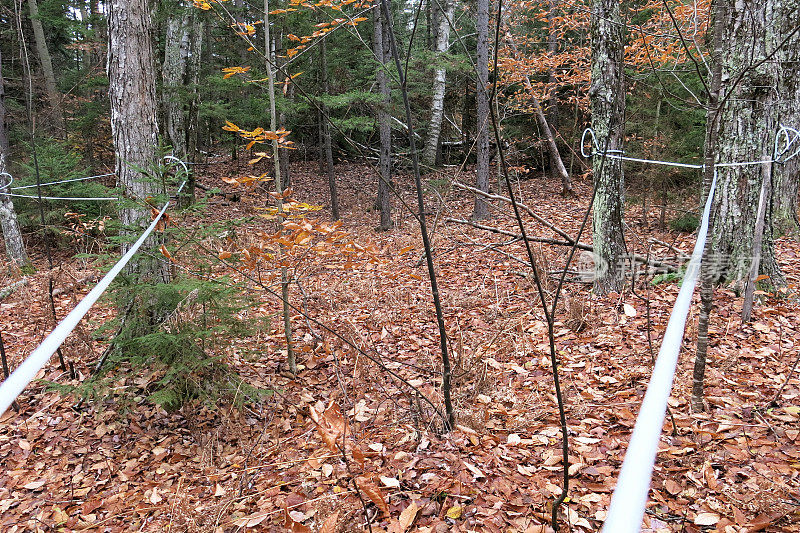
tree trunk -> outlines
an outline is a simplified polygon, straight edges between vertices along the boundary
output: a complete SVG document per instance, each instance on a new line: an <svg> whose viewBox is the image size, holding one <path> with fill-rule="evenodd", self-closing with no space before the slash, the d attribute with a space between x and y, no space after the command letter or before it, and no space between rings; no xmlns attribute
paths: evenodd
<svg viewBox="0 0 800 533"><path fill-rule="evenodd" d="M151 40L151 11L147 0L110 0L109 5L108 28L109 34L108 57L109 96L111 107L111 127L116 159L118 186L131 201L120 208L120 220L128 235L139 235L150 223L150 209L142 207L148 197L154 197L163 192L152 180L145 179L140 169L151 170L155 169L158 140L157 109L153 50ZM154 283L170 281L169 264L159 259L159 235L152 235L141 249L145 250L129 263L128 271L137 275L139 279Z"/></svg>
<svg viewBox="0 0 800 533"><path fill-rule="evenodd" d="M9 175L5 175L8 171L8 163L9 145L6 131L4 80L2 72L2 59L0 55L0 228L3 234L7 256L12 263L22 270L30 267L30 261L27 254L22 237L11 197L4 193L10 192L6 189L11 180Z"/></svg>
<svg viewBox="0 0 800 533"><path fill-rule="evenodd" d="M593 15L591 23L592 43L592 62L590 96L592 111L592 125L601 148L610 153L623 149L625 100L623 61L624 44L619 0L593 0ZM624 260L626 253L623 228L624 184L623 168L620 160L598 156L593 159L593 173L597 190L593 210L593 239L595 267L595 289L601 294L622 289L624 282Z"/></svg>
<svg viewBox="0 0 800 533"><path fill-rule="evenodd" d="M704 147L704 157L703 186L701 208L705 204L713 182L719 126L719 108L722 73L721 59L724 42L724 24L727 8L724 2L718 2L713 9L712 15L713 31L713 47L711 61L712 69L706 114L706 127ZM705 368L707 359L709 322L713 306L713 270L710 259L714 243L708 238L704 247L700 273L701 291L701 307L698 320L697 348L693 371L691 407L694 412L704 412L703 396ZM713 207L709 226L712 227L714 220Z"/></svg>
<svg viewBox="0 0 800 533"><path fill-rule="evenodd" d="M203 40L205 32L205 22L196 10L192 12L189 53L187 60L187 69L186 78L189 95L189 107L187 115L187 156L190 162L196 162L198 148L199 126L199 109L200 105L199 94L199 85ZM192 186L191 194L193 198L194 194Z"/></svg>
<svg viewBox="0 0 800 533"><path fill-rule="evenodd" d="M778 65L778 93L782 99L777 109L783 125L800 129L800 35L796 34L791 40L785 44L777 55ZM800 155L774 168L773 223L777 232L796 231L800 228L798 218L798 186L800 182ZM777 25L775 34L778 39L778 44L800 25L800 0L783 0L779 5L774 21ZM798 147L799 138L793 147Z"/></svg>
<svg viewBox="0 0 800 533"><path fill-rule="evenodd" d="M453 19L454 11L454 0L441 0L444 11L439 13L436 47L436 62L432 93L431 114L426 141L422 156L423 163L433 167L436 163L436 158L444 112L444 99L446 87L446 79L445 56L449 48L450 23Z"/></svg>
<svg viewBox="0 0 800 533"><path fill-rule="evenodd" d="M269 102L270 106L270 129L274 131L277 129L277 122L275 88L275 73L274 69L275 61L275 46L270 36L269 7L269 0L264 0L264 18L265 36L266 66L268 77ZM295 353L293 347L291 318L289 300L289 278L287 266L281 266L281 295L285 337L287 344L287 364L290 372L295 376L298 372ZM283 191L280 169L279 145L277 139L272 142L275 179L275 192L280 196L277 200L278 211L283 213L281 195Z"/></svg>
<svg viewBox="0 0 800 533"><path fill-rule="evenodd" d="M487 90L488 80L489 0L478 0L476 25L477 35L477 76L476 93L477 151L476 188L484 192L489 192L489 167L490 145L489 136L490 120L489 100ZM482 220L488 217L488 200L483 196L476 193L472 218L474 220Z"/></svg>
<svg viewBox="0 0 800 533"><path fill-rule="evenodd" d="M390 185L392 176L391 169L391 128L390 121L391 91L386 70L390 54L388 38L386 34L387 28L384 23L380 8L376 7L374 11L374 31L373 48L377 59L381 64L376 67L376 77L380 94L384 97L377 109L377 115L380 139L380 157L379 161L380 173L377 189L377 201L381 214L379 230L386 231L392 228L393 224L391 216L391 196Z"/></svg>
<svg viewBox="0 0 800 533"><path fill-rule="evenodd" d="M777 69L772 61L764 61L768 49L773 47L774 0L755 0L746 4L737 2L729 5L724 23L725 39L721 57L722 79L737 82L726 88L725 101L720 113L717 149L719 163L731 163L768 160L772 158L774 133L779 122L774 101L786 95L776 95ZM743 290L751 268L756 237L755 224L758 214L759 196L766 173L763 164L718 168L718 178L715 197L716 215L712 233L715 253L710 259L714 263L716 281L729 280L735 290ZM759 260L761 273L769 276L772 284L783 285L785 281L775 258L772 226L772 209L767 209L764 215L764 227L762 247Z"/></svg>
<svg viewBox="0 0 800 533"><path fill-rule="evenodd" d="M46 42L42 23L38 13L38 6L36 0L28 0L30 17L33 30L37 53L42 68L42 72L45 82L45 90L51 109L51 117L53 126L57 137L64 138L65 134L64 114L61 102L61 95L57 88L51 57Z"/></svg>
<svg viewBox="0 0 800 533"><path fill-rule="evenodd" d="M330 128L328 123L329 111L327 106L323 101L322 106L322 121L323 139L327 170L329 188L330 192L332 218L338 221L340 217L338 199L338 194L335 176ZM323 94L327 96L329 92L327 66L327 48L326 39L323 39L320 47L321 62L320 67L321 71L322 87Z"/></svg>
<svg viewBox="0 0 800 533"><path fill-rule="evenodd" d="M473 112L477 107L476 92L469 77L465 77L463 107L461 119L462 141L462 156L463 164L466 165L475 160L476 156L472 149L472 134L477 130L476 119Z"/></svg>
<svg viewBox="0 0 800 533"><path fill-rule="evenodd" d="M191 22L189 16L189 12L181 6L173 6L175 12L170 14L166 24L166 33L164 47L164 60L162 70L163 91L162 102L166 139L172 147L175 156L185 160L187 152L186 129L186 123L184 111L184 99L182 94L187 67L187 60L189 55Z"/></svg>

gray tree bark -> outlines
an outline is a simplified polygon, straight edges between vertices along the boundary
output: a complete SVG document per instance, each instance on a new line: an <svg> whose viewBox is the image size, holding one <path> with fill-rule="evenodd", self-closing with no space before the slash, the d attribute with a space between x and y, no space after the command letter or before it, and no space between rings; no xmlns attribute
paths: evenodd
<svg viewBox="0 0 800 533"><path fill-rule="evenodd" d="M592 108L592 125L601 148L611 152L623 149L625 100L623 60L624 44L619 0L593 0L591 27L592 46L590 99ZM598 156L593 159L594 180L597 190L593 210L593 242L595 258L595 290L602 294L612 291L620 291L624 282L624 268L626 252L623 227L624 187L623 167L620 160Z"/></svg>
<svg viewBox="0 0 800 533"><path fill-rule="evenodd" d="M727 4L719 1L714 7L712 13L712 44L713 48L710 60L712 67L706 113L706 126L704 146L703 197L702 210L712 186L719 128L719 109L722 71L721 64L722 49L725 42L724 33ZM693 371L691 404L693 412L702 412L704 408L703 398L704 392L704 379L708 347L708 333L710 318L713 307L713 293L714 273L709 259L713 249L712 239L707 239L703 252L700 274L701 292L701 307L698 319L697 347ZM714 216L712 210L711 223L713 223Z"/></svg>
<svg viewBox="0 0 800 533"><path fill-rule="evenodd" d="M187 67L186 80L189 93L189 107L187 115L187 156L191 162L195 162L197 153L199 122L199 108L200 104L199 93L199 83L203 41L203 37L205 33L205 22L195 9L192 13L190 38L189 55L187 59ZM192 196L194 195L192 182Z"/></svg>
<svg viewBox="0 0 800 533"><path fill-rule="evenodd" d="M8 171L8 164L9 146L7 134L5 115L5 103L4 80L2 72L2 59L0 55L0 229L2 229L7 257L17 267L22 269L30 267L30 262L24 244L11 197L4 193L9 192L6 188L10 181L10 177L2 174Z"/></svg>
<svg viewBox="0 0 800 533"><path fill-rule="evenodd" d="M432 91L431 114L426 140L422 155L423 164L434 166L436 162L436 156L444 113L444 99L446 87L446 69L444 63L446 54L449 48L450 23L452 22L454 13L454 0L440 0L443 10L439 13L436 46L436 64Z"/></svg>
<svg viewBox="0 0 800 533"><path fill-rule="evenodd" d="M800 35L796 34L781 48L776 57L778 62L778 93L781 98L778 107L781 123L787 126L800 129ZM796 232L800 227L798 219L798 186L800 182L800 157L796 157L774 168L774 195L773 222L777 232L791 231ZM780 43L786 38L800 25L800 0L782 0L776 10L775 25L775 35ZM799 139L795 144L800 143Z"/></svg>
<svg viewBox="0 0 800 533"><path fill-rule="evenodd" d="M182 6L176 6L174 13L170 14L166 23L166 27L164 60L162 68L163 94L161 99L165 126L166 139L173 148L174 156L185 160L187 154L186 125L183 92L191 41L190 34L192 26L188 10Z"/></svg>
<svg viewBox="0 0 800 533"><path fill-rule="evenodd" d="M61 101L62 97L57 88L51 57L46 42L43 27L38 12L38 6L36 0L28 0L30 17L33 30L36 48L45 82L45 89L47 98L51 108L51 116L53 127L57 137L63 138L66 132L65 128L63 107Z"/></svg>
<svg viewBox="0 0 800 533"><path fill-rule="evenodd" d="M388 29L384 22L380 7L376 7L374 11L374 30L373 47L376 58L381 64L376 67L376 78L380 94L383 96L382 102L377 109L377 118L379 127L380 145L380 152L379 161L380 175L377 188L377 202L381 214L379 230L384 231L390 230L393 226L391 215L391 196L390 185L392 176L391 169L391 151L392 147L391 138L390 110L391 102L391 92L388 76L386 72L390 54L388 37L385 35Z"/></svg>
<svg viewBox="0 0 800 533"><path fill-rule="evenodd" d="M120 207L120 220L128 235L138 235L150 224L150 209L143 207L148 198L164 192L151 180L146 179L141 170L153 170L156 166L158 131L154 58L151 37L152 22L150 16L151 10L147 0L110 0L108 22L109 41L108 46L108 70L112 136L115 153L118 185L130 202ZM170 278L169 264L159 259L160 236L153 234L145 243L140 254L129 264L128 270L142 280L153 282L167 282ZM122 245L125 250L130 245Z"/></svg>
<svg viewBox="0 0 800 533"><path fill-rule="evenodd" d="M489 138L490 118L489 100L487 88L488 82L489 40L489 0L478 0L476 25L477 33L477 48L476 52L477 68L476 101L477 147L476 188L485 193L489 193L489 176L490 142ZM476 193L472 216L472 220L482 220L488 217L488 200L482 195Z"/></svg>
<svg viewBox="0 0 800 533"><path fill-rule="evenodd" d="M770 160L773 154L773 138L779 122L775 101L782 97L776 92L777 70L773 61L764 61L775 40L773 36L776 6L781 0L754 0L746 3L729 1L724 24L725 39L721 56L722 80L729 80L724 88L724 103L720 112L717 150L719 162L728 163ZM771 169L760 164L719 168L715 202L715 222L712 232L715 254L709 258L714 266L715 281L729 280L737 291L743 289L754 261L753 252L758 239L762 239L759 261L761 273L769 276L772 284L783 285L785 281L776 260L774 252L772 208L766 209L763 220L763 234L756 237L759 199L765 177Z"/></svg>

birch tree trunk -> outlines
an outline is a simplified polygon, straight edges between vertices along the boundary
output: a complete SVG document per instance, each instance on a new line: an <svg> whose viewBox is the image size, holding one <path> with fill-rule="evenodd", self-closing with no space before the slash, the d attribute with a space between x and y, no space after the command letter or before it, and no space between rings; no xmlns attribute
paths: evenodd
<svg viewBox="0 0 800 533"><path fill-rule="evenodd" d="M392 176L391 169L391 151L392 147L391 138L390 112L391 102L391 91L386 70L389 60L389 38L385 35L388 28L383 22L383 18L380 7L375 7L374 12L374 30L373 47L376 58L381 64L376 67L376 75L379 91L383 98L377 109L380 141L380 154L379 159L380 175L377 188L377 202L381 214L379 230L384 231L390 230L393 225L391 214L391 196L390 185Z"/></svg>
<svg viewBox="0 0 800 533"><path fill-rule="evenodd" d="M2 231L5 244L6 254L11 263L22 270L30 267L30 261L26 252L13 204L10 196L4 193L9 192L6 188L10 182L10 176L2 174L8 172L8 162L9 147L5 117L5 104L4 81L2 70L2 59L0 55L0 227Z"/></svg>
<svg viewBox="0 0 800 533"><path fill-rule="evenodd" d="M139 169L152 170L156 164L158 132L154 58L151 37L152 24L150 16L151 11L147 0L109 0L108 30L109 34L108 56L109 97L111 108L111 127L115 154L118 185L130 202L120 207L120 220L128 235L139 235L150 223L150 210L144 206L146 199L164 192L151 180L146 179ZM139 279L153 283L170 281L168 263L159 259L158 247L162 239L154 233L144 244L142 250L129 264L128 271L137 275ZM123 251L130 245L124 244Z"/></svg>
<svg viewBox="0 0 800 533"><path fill-rule="evenodd" d="M489 101L487 90L488 81L489 47L489 0L477 0L477 19L476 23L477 37L476 63L477 71L476 98L477 121L477 149L476 188L485 193L489 193L489 175L490 143L489 138L490 118ZM476 193L472 218L474 220L482 220L488 217L488 200L482 195Z"/></svg>
<svg viewBox="0 0 800 533"><path fill-rule="evenodd" d="M10 181L8 176L1 174L6 171L6 155L0 152L0 227L2 230L5 246L6 254L11 263L18 268L23 269L29 268L31 263L27 255L11 197L6 194L8 192L5 187Z"/></svg>
<svg viewBox="0 0 800 533"><path fill-rule="evenodd" d="M45 89L48 101L50 105L52 123L57 137L63 138L65 135L65 126L63 109L61 103L61 95L57 88L51 57L47 45L42 24L38 12L38 6L36 0L28 0L31 24L33 29L35 44L45 82Z"/></svg>
<svg viewBox="0 0 800 533"><path fill-rule="evenodd" d="M446 87L446 79L445 56L449 48L450 23L452 22L454 13L454 0L440 0L444 11L439 13L436 46L436 62L432 93L431 114L426 141L423 151L422 158L424 164L431 166L435 165L444 112L444 99Z"/></svg>
<svg viewBox="0 0 800 533"><path fill-rule="evenodd" d="M735 2L729 3L725 20L725 40L721 58L722 80L730 80L725 90L724 105L720 112L717 148L719 162L728 163L768 160L772 158L774 133L779 122L774 104L781 96L776 94L777 72L773 61L765 61L774 28L776 0L754 0L746 3ZM759 199L764 178L769 171L760 164L719 168L715 202L715 221L712 233L715 254L710 259L714 266L714 279L731 281L735 290L743 290L754 260ZM782 286L785 282L775 257L772 227L772 208L764 212L762 242L759 261L761 273L769 276L772 284Z"/></svg>
<svg viewBox="0 0 800 533"><path fill-rule="evenodd" d="M601 149L611 152L623 149L625 100L623 60L624 44L619 0L593 0L591 28L592 45L590 98L592 109L592 125ZM623 168L620 160L598 156L593 158L593 173L597 190L593 210L593 242L595 266L595 290L601 294L622 289L624 281L624 261L626 253L623 228L624 184Z"/></svg>

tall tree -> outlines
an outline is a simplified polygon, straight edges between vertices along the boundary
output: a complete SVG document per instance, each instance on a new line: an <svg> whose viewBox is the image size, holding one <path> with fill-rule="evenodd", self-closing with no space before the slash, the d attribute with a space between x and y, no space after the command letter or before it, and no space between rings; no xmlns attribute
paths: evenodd
<svg viewBox="0 0 800 533"><path fill-rule="evenodd" d="M3 234L7 257L19 268L29 267L30 263L23 241L13 204L7 190L11 180L8 171L8 165L9 145L7 136L4 81L2 69L2 58L0 54L0 228Z"/></svg>
<svg viewBox="0 0 800 533"><path fill-rule="evenodd" d="M775 102L785 96L777 94L777 69L774 61L769 61L767 55L775 50L770 44L777 7L782 0L754 0L750 2L728 2L724 24L724 42L720 59L722 80L728 80L723 85L723 103L719 116L719 134L717 142L718 161L723 163L754 162L771 160L773 153L773 137L779 123ZM755 260L760 264L760 272L770 277L771 283L780 285L785 282L774 253L772 209L764 209L759 214L759 197L766 193L767 200L773 195L770 185L774 164L751 164L719 168L715 197L715 217L712 232L715 253L713 257L717 280L729 280L739 289L743 289ZM764 229L757 232L756 225L761 225ZM757 246L761 248L759 253L754 257Z"/></svg>
<svg viewBox="0 0 800 533"><path fill-rule="evenodd" d="M187 68L187 61L189 56L192 25L189 9L181 5L167 6L170 11L166 24L166 33L164 43L164 60L162 68L163 94L161 99L162 103L166 139L172 146L175 156L185 160L187 154L186 123L184 109L184 100L182 92Z"/></svg>
<svg viewBox="0 0 800 533"><path fill-rule="evenodd" d="M277 131L276 97L275 92L275 70L276 62L275 45L271 36L271 29L269 17L270 13L269 0L264 0L264 21L265 35L264 39L265 59L265 65L268 76L268 90L270 113L270 130ZM295 352L293 348L292 331L289 298L289 279L288 268L284 264L281 268L281 296L283 312L284 332L287 345L287 365L290 373L295 376L298 371ZM278 196L277 205L279 213L283 213L283 202L282 198L283 188L281 176L280 152L277 137L272 142L272 153L274 165L274 175L275 191Z"/></svg>
<svg viewBox="0 0 800 533"><path fill-rule="evenodd" d="M445 59L449 46L450 25L453 21L454 9L454 0L439 0L435 2L439 11L436 39L436 60L433 85L430 118L426 141L422 155L423 163L430 166L435 165L444 113L444 100L446 88L446 70Z"/></svg>
<svg viewBox="0 0 800 533"><path fill-rule="evenodd" d="M800 24L800 0L783 0L778 3L774 19L776 27L772 34L778 42L771 46L781 46L776 55L778 63L777 93L780 97L777 110L782 124L800 130L800 32L796 31ZM800 227L798 219L798 186L800 182L800 157L795 157L783 164L776 166L774 179L775 187L773 216L777 231L792 230L796 232ZM799 139L794 143L795 148L800 143ZM784 43L788 37L789 41Z"/></svg>
<svg viewBox="0 0 800 533"><path fill-rule="evenodd" d="M374 7L374 27L373 50L377 60L380 64L376 66L376 76L379 92L382 96L382 101L377 107L377 118L379 127L380 145L380 154L379 159L380 175L377 188L377 201L381 216L379 230L385 231L392 228L390 186L392 174L391 169L391 148L392 150L390 117L391 95L391 89L389 85L389 78L386 70L390 61L389 39L387 35L388 26L384 24L383 17L380 7Z"/></svg>
<svg viewBox="0 0 800 533"><path fill-rule="evenodd" d="M722 67L721 63L722 51L725 41L725 24L727 3L723 1L715 4L712 14L712 50L710 61L712 67L706 113L706 126L704 146L703 193L704 206L711 189L715 172L714 167L716 160L717 141L719 132L719 113ZM713 306L714 278L710 257L713 247L712 239L706 239L700 273L701 291L701 306L698 319L697 347L694 364L691 405L694 412L704 411L703 393L705 370L707 358L709 321Z"/></svg>
<svg viewBox="0 0 800 533"><path fill-rule="evenodd" d="M200 94L199 87L201 62L206 23L199 11L195 9L191 16L191 24L189 54L187 61L186 83L189 94L188 99L188 108L186 125L187 155L190 161L195 162L197 154L199 122ZM192 179L191 183L192 187L191 195L194 195Z"/></svg>
<svg viewBox="0 0 800 533"><path fill-rule="evenodd" d="M623 149L625 100L623 60L624 42L619 0L593 0L591 27L592 47L592 59L590 96L592 112L592 125L601 148L612 154ZM622 289L624 279L624 263L626 252L623 227L624 183L622 162L618 159L597 156L593 160L593 173L597 190L593 209L593 244L595 259L595 289L601 294Z"/></svg>
<svg viewBox="0 0 800 533"><path fill-rule="evenodd" d="M61 101L62 97L57 88L51 56L47 46L43 26L39 14L38 5L36 0L28 0L30 17L31 23L33 30L36 49L45 82L45 88L46 94L51 110L51 119L55 132L58 137L63 137L65 134L64 113Z"/></svg>
<svg viewBox="0 0 800 533"><path fill-rule="evenodd" d="M144 202L150 197L163 193L153 180L146 179L142 171L155 168L157 155L158 131L154 58L151 37L152 25L148 0L111 0L109 4L108 29L109 34L108 59L109 95L111 107L111 127L116 160L116 170L118 185L130 201L120 208L120 220L126 230L135 235L148 225L150 218L150 211ZM157 257L158 236L151 236L142 249L153 252L140 254L128 269L140 278L152 282L169 281L169 266Z"/></svg>
<svg viewBox="0 0 800 533"><path fill-rule="evenodd" d="M488 83L489 43L489 0L477 0L477 18L476 22L477 38L476 60L477 74L476 94L477 142L476 188L484 192L489 192L489 170L490 148L489 136L490 120L489 101L487 87ZM477 220L485 219L488 215L488 200L482 195L476 193L472 219Z"/></svg>

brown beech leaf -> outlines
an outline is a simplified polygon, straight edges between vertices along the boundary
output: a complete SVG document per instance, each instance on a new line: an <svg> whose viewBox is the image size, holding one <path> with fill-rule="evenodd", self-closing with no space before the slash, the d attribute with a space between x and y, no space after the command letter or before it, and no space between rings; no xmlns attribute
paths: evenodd
<svg viewBox="0 0 800 533"><path fill-rule="evenodd" d="M363 478L359 478L357 482L358 488L383 512L384 516L389 516L389 508L379 488L370 482Z"/></svg>
<svg viewBox="0 0 800 533"><path fill-rule="evenodd" d="M412 501L410 505L405 508L401 513L398 521L402 532L407 531L412 525L419 511L419 508L416 503Z"/></svg>
<svg viewBox="0 0 800 533"><path fill-rule="evenodd" d="M290 515L288 508L284 508L284 515L285 519L284 526L288 529L293 533L311 533L311 529L303 524L294 520Z"/></svg>
<svg viewBox="0 0 800 533"><path fill-rule="evenodd" d="M320 528L319 533L333 533L337 530L339 515L339 511L336 511L327 518Z"/></svg>
<svg viewBox="0 0 800 533"><path fill-rule="evenodd" d="M233 521L233 524L238 527L253 527L257 526L267 518L271 513L266 511L262 511L257 513L256 513L237 519Z"/></svg>

